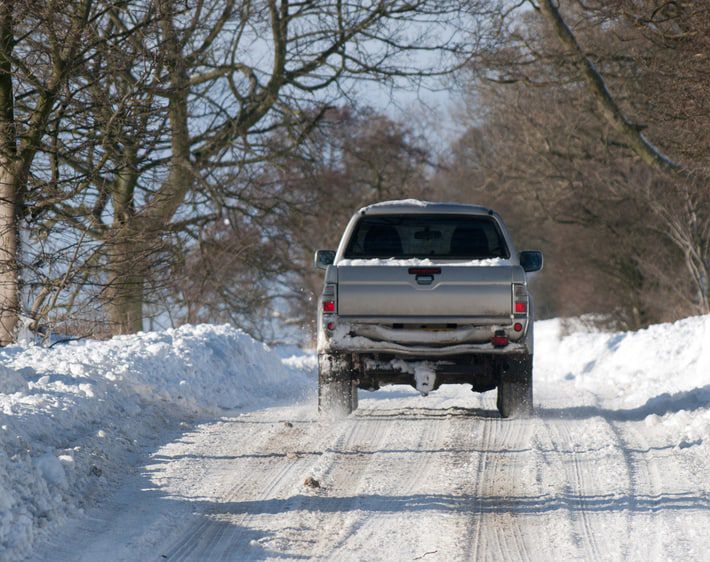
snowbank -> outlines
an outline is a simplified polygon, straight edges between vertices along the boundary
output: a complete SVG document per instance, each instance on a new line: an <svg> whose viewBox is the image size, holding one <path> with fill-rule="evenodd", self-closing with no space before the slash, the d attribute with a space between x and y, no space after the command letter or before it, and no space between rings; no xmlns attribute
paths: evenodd
<svg viewBox="0 0 710 562"><path fill-rule="evenodd" d="M671 324L660 324L635 332L582 332L561 336L561 321L557 319L535 323L535 379L569 385L581 392L589 389L604 399L598 409L599 414L620 421L643 421L646 425L655 426L680 448L701 444L710 450L710 315L687 318Z"/></svg>
<svg viewBox="0 0 710 562"><path fill-rule="evenodd" d="M37 346L6 348L0 351L0 560L17 559L26 553L38 532L72 514L125 471L132 458L147 446L189 425L195 418L263 407L284 400L304 399L314 384L306 372L312 365L293 356L286 365L268 347L233 327L200 325L153 333L116 337L109 341L72 342L48 349Z"/></svg>

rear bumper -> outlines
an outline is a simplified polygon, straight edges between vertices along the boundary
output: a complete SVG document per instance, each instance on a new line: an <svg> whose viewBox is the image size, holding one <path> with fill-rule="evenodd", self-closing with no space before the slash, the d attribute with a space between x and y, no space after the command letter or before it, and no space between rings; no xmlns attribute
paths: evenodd
<svg viewBox="0 0 710 562"><path fill-rule="evenodd" d="M465 346L490 346L489 342L497 329L505 330L511 339L511 343L517 343L524 339L525 333L514 333L511 325L502 324L490 325L467 325L452 329L427 331L403 328L398 329L376 324L351 324L351 337L361 336L375 342L383 342L406 347L422 347L434 349L442 347Z"/></svg>
<svg viewBox="0 0 710 562"><path fill-rule="evenodd" d="M476 355L480 354L493 355L519 354L528 352L527 345L523 342L512 342L504 347L494 347L491 343L473 344L459 344L442 347L434 347L419 345L404 345L388 342L373 341L363 337L345 337L331 343L327 350L329 352L364 354L388 354L398 357L421 358L436 358L466 355Z"/></svg>
<svg viewBox="0 0 710 562"><path fill-rule="evenodd" d="M468 325L457 328L427 332L404 328L395 328L379 324L356 322L329 314L327 320L335 323L334 329L324 330L325 315L319 315L318 334L318 353L353 354L363 356L387 355L406 359L421 360L445 358L457 356L495 356L533 354L533 322L523 321L524 331L518 336L511 331L512 324L476 325ZM493 346L491 339L497 329L504 329L510 339L507 345L501 347Z"/></svg>

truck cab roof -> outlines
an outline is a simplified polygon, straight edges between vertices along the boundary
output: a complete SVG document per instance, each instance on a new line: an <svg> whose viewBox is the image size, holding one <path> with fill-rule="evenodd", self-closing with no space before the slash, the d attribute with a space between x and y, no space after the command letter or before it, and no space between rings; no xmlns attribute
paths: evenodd
<svg viewBox="0 0 710 562"><path fill-rule="evenodd" d="M498 214L486 207L477 205L447 202L436 202L422 201L414 199L385 201L366 206L360 209L357 214L362 215L380 215L403 214L458 214L481 215L496 215Z"/></svg>

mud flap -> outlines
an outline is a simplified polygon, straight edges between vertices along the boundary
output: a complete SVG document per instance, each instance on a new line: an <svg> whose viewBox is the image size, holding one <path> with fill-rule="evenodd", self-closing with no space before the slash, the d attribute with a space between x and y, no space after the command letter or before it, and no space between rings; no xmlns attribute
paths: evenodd
<svg viewBox="0 0 710 562"><path fill-rule="evenodd" d="M323 354L318 357L319 370L318 393L318 412L320 416L335 419L345 417L351 413L357 406L357 388L353 379L349 362L345 357Z"/></svg>
<svg viewBox="0 0 710 562"><path fill-rule="evenodd" d="M532 355L525 354L519 358L511 359L507 372L501 373L497 391L497 408L502 418L515 417L527 417L533 415L533 387L532 366L533 360Z"/></svg>

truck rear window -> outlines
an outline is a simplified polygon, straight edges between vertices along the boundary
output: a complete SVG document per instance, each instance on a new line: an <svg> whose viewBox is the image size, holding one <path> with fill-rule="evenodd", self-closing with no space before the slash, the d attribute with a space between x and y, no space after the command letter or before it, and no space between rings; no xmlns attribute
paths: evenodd
<svg viewBox="0 0 710 562"><path fill-rule="evenodd" d="M465 260L497 258L509 259L509 253L497 223L492 217L481 216L443 215L376 215L362 217L357 224L350 239L344 255L346 259L391 258L403 259L418 258L460 259Z"/></svg>

